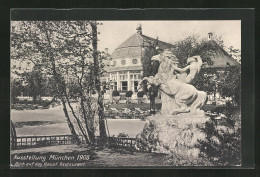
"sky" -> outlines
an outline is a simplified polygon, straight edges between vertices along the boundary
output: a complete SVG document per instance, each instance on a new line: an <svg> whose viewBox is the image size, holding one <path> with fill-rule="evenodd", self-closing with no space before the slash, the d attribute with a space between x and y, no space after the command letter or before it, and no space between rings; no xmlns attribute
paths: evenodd
<svg viewBox="0 0 260 177"><path fill-rule="evenodd" d="M223 20L205 21L207 20L199 21L186 21L100 21L103 25L98 25L98 31L100 32L99 39L99 50L103 50L107 47L110 53L128 38L136 32L136 28L138 24L142 24L142 33L147 36L155 38L158 37L160 41L168 42L172 43L185 37L191 34L196 34L203 38L203 37L207 37L208 32L212 32L222 37L226 48L232 46L237 49L241 49L241 20Z"/></svg>

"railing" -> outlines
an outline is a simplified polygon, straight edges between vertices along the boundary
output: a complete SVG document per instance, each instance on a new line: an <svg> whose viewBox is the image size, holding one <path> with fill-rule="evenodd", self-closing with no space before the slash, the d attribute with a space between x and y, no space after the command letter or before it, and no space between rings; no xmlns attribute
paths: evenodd
<svg viewBox="0 0 260 177"><path fill-rule="evenodd" d="M113 147L121 147L133 149L135 148L136 140L135 138L121 137L108 137L108 141L110 146Z"/></svg>
<svg viewBox="0 0 260 177"><path fill-rule="evenodd" d="M16 143L15 145L17 149L35 147L52 146L57 145L61 145L74 144L75 142L75 141L72 135L56 135L54 136L35 136L17 137L15 139ZM79 136L81 143L85 143L83 136Z"/></svg>
<svg viewBox="0 0 260 177"><path fill-rule="evenodd" d="M66 145L75 144L76 142L74 139L72 135L56 135L54 136L34 136L18 137L14 138L15 143L13 144L16 146L12 148L14 149L18 149L31 148L49 146ZM134 149L136 143L136 139L135 138L121 137L109 137L107 138L109 147L122 147L132 149ZM82 135L79 135L80 140L82 144L87 143ZM96 137L95 145L96 144L98 144L99 138L100 137Z"/></svg>

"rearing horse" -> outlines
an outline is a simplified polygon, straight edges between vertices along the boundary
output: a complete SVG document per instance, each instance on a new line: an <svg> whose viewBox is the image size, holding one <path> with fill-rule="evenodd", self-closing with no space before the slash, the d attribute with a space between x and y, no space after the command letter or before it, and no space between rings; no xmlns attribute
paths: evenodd
<svg viewBox="0 0 260 177"><path fill-rule="evenodd" d="M158 60L160 63L158 70L158 72L155 76L145 77L139 82L139 87L142 87L144 81L148 81L148 89L152 85L159 86L159 89L166 95L166 99L170 100L175 102L170 104L164 100L162 100L162 104L167 104L168 108L167 109L170 114L175 114L187 112L192 112L196 113L201 112L200 109L205 103L207 100L207 94L202 91L198 91L193 85L187 84L183 82L176 79L176 75L173 75L173 68L177 68L175 64L170 58L177 59L169 50L165 50L163 55L158 55L153 57L152 60ZM176 104L179 108L173 108ZM173 106L171 107L168 106Z"/></svg>

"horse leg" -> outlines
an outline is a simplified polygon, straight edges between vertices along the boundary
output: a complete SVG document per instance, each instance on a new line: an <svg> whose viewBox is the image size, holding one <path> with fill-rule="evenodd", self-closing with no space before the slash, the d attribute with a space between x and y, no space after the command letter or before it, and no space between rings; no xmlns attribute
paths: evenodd
<svg viewBox="0 0 260 177"><path fill-rule="evenodd" d="M185 103L182 103L178 101L176 101L176 103L180 108L181 109L176 109L171 112L171 114L175 115L181 113L186 113L190 112L190 110Z"/></svg>

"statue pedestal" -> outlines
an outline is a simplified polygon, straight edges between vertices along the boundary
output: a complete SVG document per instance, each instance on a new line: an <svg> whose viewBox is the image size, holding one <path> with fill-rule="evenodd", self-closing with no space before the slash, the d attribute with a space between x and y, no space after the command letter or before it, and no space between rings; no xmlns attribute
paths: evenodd
<svg viewBox="0 0 260 177"><path fill-rule="evenodd" d="M204 127L206 122L210 120L210 118L203 115L192 115L188 113L182 113L184 114L172 115L166 115L158 114L151 116L147 118L147 122L142 132L137 135L137 141L136 148L142 150L160 153L173 154L183 157L196 158L199 156L200 150L196 146L199 140L205 140L206 135L201 131L199 127Z"/></svg>

